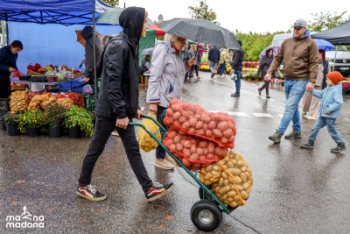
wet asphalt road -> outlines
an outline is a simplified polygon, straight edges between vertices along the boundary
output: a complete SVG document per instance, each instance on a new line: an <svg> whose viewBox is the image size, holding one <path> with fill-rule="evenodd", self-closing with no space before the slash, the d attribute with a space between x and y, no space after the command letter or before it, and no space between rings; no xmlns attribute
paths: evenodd
<svg viewBox="0 0 350 234"><path fill-rule="evenodd" d="M175 182L176 188L166 196L153 202L148 203L129 165L120 139L111 136L102 155L97 162L93 175L93 184L108 196L104 202L91 202L77 197L75 192L82 162L90 141L88 137L77 140L70 139L66 136L59 139L51 139L45 136L30 139L26 136L8 137L5 131L0 131L0 233L82 233L87 234L106 233L202 233L191 223L190 210L193 204L198 201L198 185L181 169L177 168L173 171L162 170L154 167L154 152L146 153L142 152L144 162L151 178L162 183ZM284 92L279 88L271 89L270 94L272 98L268 100L258 95L257 88L263 82L256 83L243 81L241 98L230 98L234 84L230 77L210 79L209 73L201 73L202 78L199 82L194 78L191 83L186 83L183 100L189 103L198 104L207 110L229 112L236 123L237 133L234 150L242 154L253 170L254 186L246 206L237 208L230 216L224 214L221 226L212 233L350 233L350 204L349 200L350 188L350 149L338 155L329 152L335 145L325 128L321 130L314 150L300 150L299 145L307 140L315 121L302 117L303 140L283 140L281 144L274 145L268 138L278 126L284 110ZM24 205L32 215L45 216L44 229L6 229L6 215L22 215ZM350 97L345 97L341 118L337 120L337 129L345 142L350 148ZM145 91L140 91L140 106L146 107L143 111L146 115L148 111L145 101ZM262 114L269 114L269 117L256 117ZM167 220L167 216L172 216L175 220Z"/></svg>

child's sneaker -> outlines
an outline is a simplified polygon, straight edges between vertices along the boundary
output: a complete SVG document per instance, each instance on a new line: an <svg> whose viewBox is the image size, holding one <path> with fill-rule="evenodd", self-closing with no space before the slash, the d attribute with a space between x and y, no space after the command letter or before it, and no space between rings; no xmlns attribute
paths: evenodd
<svg viewBox="0 0 350 234"><path fill-rule="evenodd" d="M314 148L314 141L310 140L307 142L309 143L303 144L299 147L303 148L312 149Z"/></svg>
<svg viewBox="0 0 350 234"><path fill-rule="evenodd" d="M149 201L153 201L169 193L175 186L176 185L172 183L167 185L163 185L157 182L155 182L151 188L147 191L146 196L147 200Z"/></svg>
<svg viewBox="0 0 350 234"><path fill-rule="evenodd" d="M90 184L86 186L78 186L77 191L78 192L76 192L78 196L82 197L91 201L101 201L106 199L106 195L99 192Z"/></svg>
<svg viewBox="0 0 350 234"><path fill-rule="evenodd" d="M332 148L331 151L333 153L340 153L341 151L345 151L346 149L345 143L344 142L342 143L338 143L336 148Z"/></svg>

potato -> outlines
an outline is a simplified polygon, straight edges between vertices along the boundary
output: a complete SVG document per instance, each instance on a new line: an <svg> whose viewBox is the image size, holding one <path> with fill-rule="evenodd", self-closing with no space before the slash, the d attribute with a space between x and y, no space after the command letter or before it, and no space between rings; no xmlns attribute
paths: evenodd
<svg viewBox="0 0 350 234"><path fill-rule="evenodd" d="M184 122L181 127L183 129L186 131L189 130L190 126L189 122Z"/></svg>
<svg viewBox="0 0 350 234"><path fill-rule="evenodd" d="M213 132L214 137L218 139L221 139L223 136L221 131L217 129L214 129Z"/></svg>
<svg viewBox="0 0 350 234"><path fill-rule="evenodd" d="M228 177L227 173L223 172L222 171L221 176L225 179L229 178Z"/></svg>
<svg viewBox="0 0 350 234"><path fill-rule="evenodd" d="M189 158L191 155L191 153L189 149L185 148L183 150L183 154L187 157Z"/></svg>
<svg viewBox="0 0 350 234"><path fill-rule="evenodd" d="M222 122L221 121L218 125L218 129L222 132L223 132L228 129L228 125L226 121Z"/></svg>
<svg viewBox="0 0 350 234"><path fill-rule="evenodd" d="M170 147L170 149L175 150L176 150L176 144L171 144Z"/></svg>
<svg viewBox="0 0 350 234"><path fill-rule="evenodd" d="M179 105L175 104L176 105L172 105L171 109L175 112L181 111L179 110L181 109Z"/></svg>
<svg viewBox="0 0 350 234"><path fill-rule="evenodd" d="M173 119L175 120L179 120L181 116L181 113L179 112L175 112L173 115ZM178 126L180 126L179 124Z"/></svg>
<svg viewBox="0 0 350 234"><path fill-rule="evenodd" d="M176 144L181 142L181 137L178 135L177 134L174 138L174 143Z"/></svg>
<svg viewBox="0 0 350 234"><path fill-rule="evenodd" d="M211 119L210 118L208 115L209 114L202 114L201 117L202 122L207 123L209 123Z"/></svg>
<svg viewBox="0 0 350 234"><path fill-rule="evenodd" d="M230 138L232 138L230 137L234 134L233 133L232 129L228 129L224 131L223 134L225 137L229 139Z"/></svg>
<svg viewBox="0 0 350 234"><path fill-rule="evenodd" d="M201 148L197 148L197 151L196 151L198 155L203 155L203 149Z"/></svg>
<svg viewBox="0 0 350 234"><path fill-rule="evenodd" d="M195 118L190 118L189 123L191 127L195 127L197 123L197 119Z"/></svg>
<svg viewBox="0 0 350 234"><path fill-rule="evenodd" d="M207 155L208 153L208 149L206 148L202 148L203 150L203 155Z"/></svg>
<svg viewBox="0 0 350 234"><path fill-rule="evenodd" d="M204 124L203 123L202 121L198 121L196 124L196 129L202 129Z"/></svg>
<svg viewBox="0 0 350 234"><path fill-rule="evenodd" d="M244 172L248 171L247 170L246 166L242 166L244 167L241 167L241 171Z"/></svg>
<svg viewBox="0 0 350 234"><path fill-rule="evenodd" d="M213 135L212 131L210 130L206 130L205 135L208 137L212 137Z"/></svg>
<svg viewBox="0 0 350 234"><path fill-rule="evenodd" d="M244 166L245 165L244 161L241 160L237 162L237 166L240 167Z"/></svg>
<svg viewBox="0 0 350 234"><path fill-rule="evenodd" d="M188 159L183 158L182 163L187 167L193 166L192 165L192 163L187 160Z"/></svg>
<svg viewBox="0 0 350 234"><path fill-rule="evenodd" d="M183 110L181 113L183 117L187 120L189 117L189 113L187 111Z"/></svg>
<svg viewBox="0 0 350 234"><path fill-rule="evenodd" d="M205 131L209 130L208 125L207 123L204 123L203 128L204 132Z"/></svg>
<svg viewBox="0 0 350 234"><path fill-rule="evenodd" d="M221 177L219 180L218 184L221 188L222 187L224 183L224 179Z"/></svg>
<svg viewBox="0 0 350 234"><path fill-rule="evenodd" d="M203 136L205 135L205 133L203 129L197 129L195 133L196 135Z"/></svg>
<svg viewBox="0 0 350 234"><path fill-rule="evenodd" d="M191 143L189 140L185 140L184 145L185 148L190 148L192 144Z"/></svg>
<svg viewBox="0 0 350 234"><path fill-rule="evenodd" d="M174 113L175 112L171 109L169 107L166 111L166 113L168 117L172 117Z"/></svg>
<svg viewBox="0 0 350 234"><path fill-rule="evenodd" d="M188 132L191 134L195 134L196 130L195 128L189 128Z"/></svg>
<svg viewBox="0 0 350 234"><path fill-rule="evenodd" d="M198 122L201 118L201 115L196 114L195 117L197 120Z"/></svg>
<svg viewBox="0 0 350 234"><path fill-rule="evenodd" d="M209 129L215 129L216 127L216 122L215 121L211 121L208 125Z"/></svg>
<svg viewBox="0 0 350 234"><path fill-rule="evenodd" d="M199 155L195 153L191 155L190 154L190 159L193 161L198 161L199 157Z"/></svg>
<svg viewBox="0 0 350 234"><path fill-rule="evenodd" d="M199 142L201 143L198 144L198 147L202 148L206 148L208 145L208 141L207 140L203 140Z"/></svg>
<svg viewBox="0 0 350 234"><path fill-rule="evenodd" d="M164 124L168 126L170 126L172 124L170 120L166 117L164 120Z"/></svg>
<svg viewBox="0 0 350 234"><path fill-rule="evenodd" d="M241 191L241 196L244 200L248 199L249 195L246 191Z"/></svg>

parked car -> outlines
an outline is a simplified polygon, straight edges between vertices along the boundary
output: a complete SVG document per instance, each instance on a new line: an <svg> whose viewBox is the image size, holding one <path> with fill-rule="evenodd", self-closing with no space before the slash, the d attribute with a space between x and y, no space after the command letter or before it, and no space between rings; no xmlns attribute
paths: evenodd
<svg viewBox="0 0 350 234"><path fill-rule="evenodd" d="M335 52L336 48L331 51L326 52L326 60L329 61L330 67L331 67L331 71L333 71L333 67L335 64L335 71L339 71L345 77L350 75L350 53L346 47L344 46L338 46L335 63L334 65ZM281 46L284 40L293 36L293 33L287 33L283 34L279 34L274 36L271 46ZM281 72L283 72L283 62L280 68ZM316 32L311 32L312 35Z"/></svg>

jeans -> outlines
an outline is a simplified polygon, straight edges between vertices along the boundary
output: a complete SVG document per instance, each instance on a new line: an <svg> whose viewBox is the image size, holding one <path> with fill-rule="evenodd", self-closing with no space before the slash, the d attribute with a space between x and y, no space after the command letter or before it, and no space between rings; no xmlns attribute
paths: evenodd
<svg viewBox="0 0 350 234"><path fill-rule="evenodd" d="M92 174L95 164L99 157L103 152L106 144L111 134L115 129L116 119L107 118L98 116L96 120L96 124L93 136L89 146L89 148L83 162L81 174L79 180L79 186L85 186L91 183ZM136 176L140 185L145 193L150 189L153 183L149 177L143 163L140 152L139 144L136 138L134 126L128 126L127 129L116 128L122 140L128 159L132 169Z"/></svg>
<svg viewBox="0 0 350 234"><path fill-rule="evenodd" d="M285 79L284 86L285 86L286 104L285 111L282 119L277 131L281 132L282 134L283 135L287 129L291 121L293 122L293 129L297 132L301 132L301 120L299 111L298 106L301 99L306 89L306 85L308 82L308 80L298 81L291 80L287 79Z"/></svg>
<svg viewBox="0 0 350 234"><path fill-rule="evenodd" d="M237 77L237 79L235 79L236 92L235 93L236 95L240 95L241 81L241 71L239 71L235 70L234 73Z"/></svg>
<svg viewBox="0 0 350 234"><path fill-rule="evenodd" d="M156 114L157 120L164 128L168 129L169 127L165 125L163 120L162 120L161 116L166 108L162 107L158 105L157 113ZM159 159L164 159L166 155L166 153L164 149L160 146L159 145L156 149L156 158Z"/></svg>
<svg viewBox="0 0 350 234"><path fill-rule="evenodd" d="M226 63L222 63L224 64L220 64L219 70L220 74L221 77L226 69Z"/></svg>
<svg viewBox="0 0 350 234"><path fill-rule="evenodd" d="M339 143L343 143L343 141L337 132L336 127L335 118L325 118L320 116L312 129L309 139L313 141L316 141L316 138L320 129L327 125L327 129L329 133L335 142L339 144Z"/></svg>
<svg viewBox="0 0 350 234"><path fill-rule="evenodd" d="M197 59L197 64L198 66L201 62L201 57L198 56Z"/></svg>
<svg viewBox="0 0 350 234"><path fill-rule="evenodd" d="M214 73L215 75L215 71L216 65L217 63L210 61L209 60L209 64L210 70L213 76Z"/></svg>

